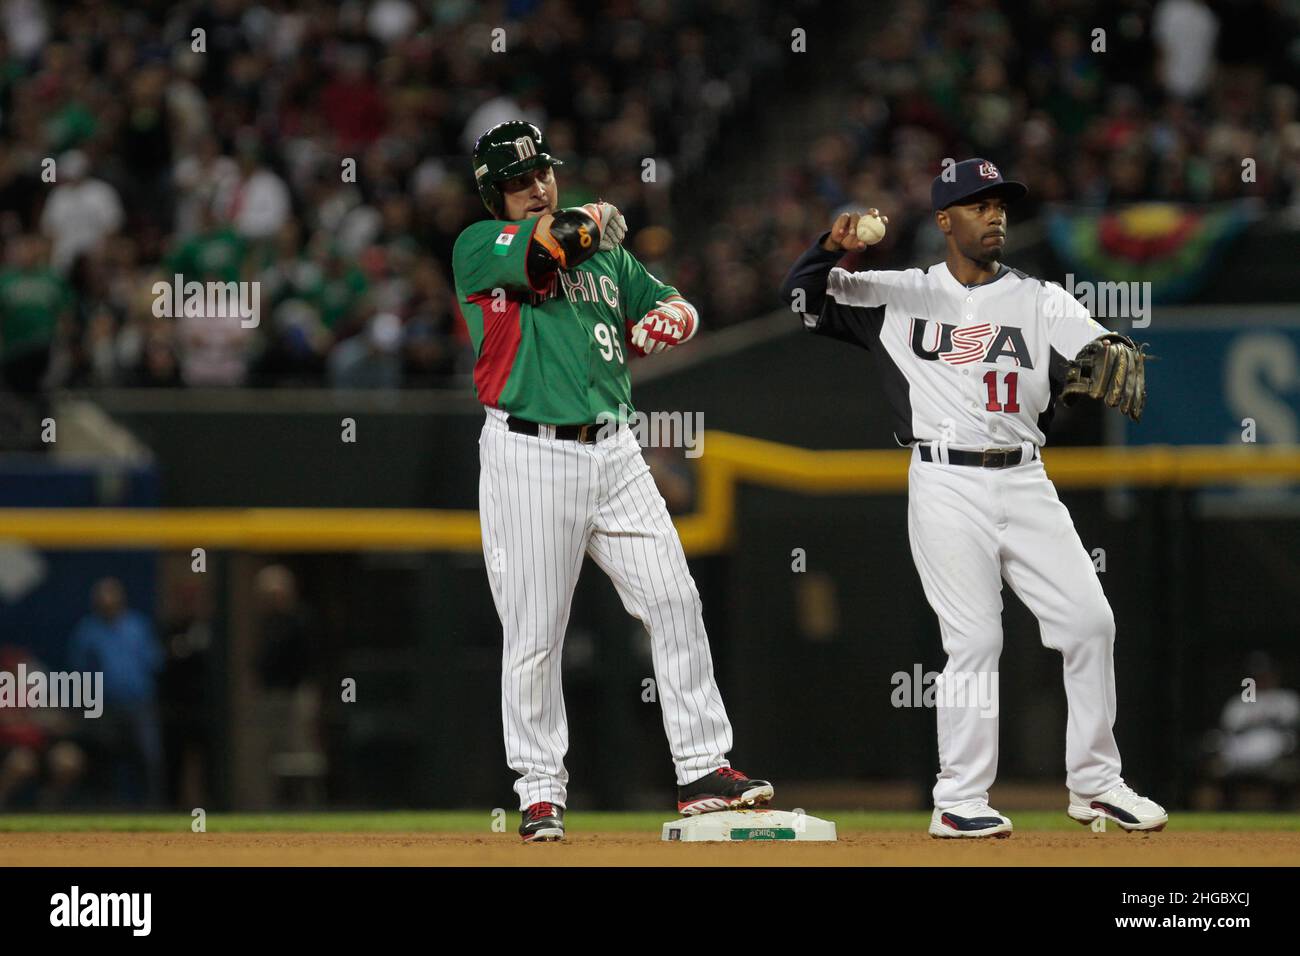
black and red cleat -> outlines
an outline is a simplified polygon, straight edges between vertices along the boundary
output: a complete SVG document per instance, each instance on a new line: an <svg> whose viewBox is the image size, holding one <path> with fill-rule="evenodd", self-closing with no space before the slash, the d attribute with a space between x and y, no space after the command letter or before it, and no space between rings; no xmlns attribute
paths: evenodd
<svg viewBox="0 0 1300 956"><path fill-rule="evenodd" d="M724 767L678 789L678 810L683 815L692 815L732 809L751 808L764 806L773 798L774 788L768 781L750 778L731 767Z"/></svg>
<svg viewBox="0 0 1300 956"><path fill-rule="evenodd" d="M548 802L540 802L531 805L523 811L519 833L525 842L549 842L562 840L565 834L563 818L564 808Z"/></svg>

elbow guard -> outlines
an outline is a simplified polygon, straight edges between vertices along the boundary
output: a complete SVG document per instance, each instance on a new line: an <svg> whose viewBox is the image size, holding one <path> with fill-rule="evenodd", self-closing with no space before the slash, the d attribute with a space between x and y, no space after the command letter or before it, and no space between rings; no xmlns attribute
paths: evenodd
<svg viewBox="0 0 1300 956"><path fill-rule="evenodd" d="M538 243L560 269L570 269L592 257L600 248L601 231L599 223L584 208L568 208L555 213L551 221L549 239L538 238Z"/></svg>

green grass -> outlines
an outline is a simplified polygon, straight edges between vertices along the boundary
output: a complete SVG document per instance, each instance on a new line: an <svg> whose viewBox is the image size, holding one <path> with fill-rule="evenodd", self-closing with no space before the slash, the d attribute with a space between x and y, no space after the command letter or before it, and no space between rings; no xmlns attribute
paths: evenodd
<svg viewBox="0 0 1300 956"><path fill-rule="evenodd" d="M480 811L348 812L301 814L210 813L206 818L207 833L299 832L491 832L492 813ZM0 832L190 832L192 818L186 813L164 814L0 814ZM1300 831L1300 814L1240 813L1175 813L1171 815L1170 831ZM922 812L809 811L815 815L834 821L840 832L898 830L924 832L930 814ZM613 813L574 811L568 815L569 832L624 831L658 832L664 822L674 819L670 813ZM1020 831L1077 831L1081 828L1059 811L1007 811ZM518 823L517 812L506 807L505 826L511 833Z"/></svg>

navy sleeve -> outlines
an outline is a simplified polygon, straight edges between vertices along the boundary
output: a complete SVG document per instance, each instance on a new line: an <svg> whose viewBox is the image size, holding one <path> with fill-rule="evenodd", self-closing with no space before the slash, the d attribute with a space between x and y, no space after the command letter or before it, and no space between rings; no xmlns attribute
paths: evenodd
<svg viewBox="0 0 1300 956"><path fill-rule="evenodd" d="M822 246L829 233L821 235L814 244L800 256L782 283L780 294L788 306L794 307L796 293L801 289L804 293L804 299L802 312L815 315L820 313L825 299L829 272L844 255L842 251L827 252Z"/></svg>
<svg viewBox="0 0 1300 956"><path fill-rule="evenodd" d="M827 294L829 272L844 255L842 251L827 251L821 246L830 232L822 234L813 246L801 255L783 281L780 292L788 306L795 309L795 297L798 291L803 291L803 308L794 310L804 317L804 325L809 331L868 349L879 335L884 308L842 305Z"/></svg>

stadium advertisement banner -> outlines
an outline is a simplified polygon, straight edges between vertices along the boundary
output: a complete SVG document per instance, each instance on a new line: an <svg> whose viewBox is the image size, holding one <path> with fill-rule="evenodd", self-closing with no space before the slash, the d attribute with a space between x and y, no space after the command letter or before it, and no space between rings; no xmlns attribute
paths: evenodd
<svg viewBox="0 0 1300 956"><path fill-rule="evenodd" d="M1133 331L1140 341L1148 343L1154 360L1147 362L1148 403L1139 425L1114 414L1108 423L1114 440L1133 445L1218 445L1232 447L1297 444L1300 440L1300 310L1289 306L1154 311L1152 327ZM1261 481L1229 487L1201 488L1194 497L1203 513L1239 517L1295 514L1300 508L1300 493L1291 481Z"/></svg>
<svg viewBox="0 0 1300 956"><path fill-rule="evenodd" d="M1190 445L1259 443L1264 444L1294 444L1300 441L1300 309L1288 306L1181 310L1156 314L1151 326L1133 334L1148 344L1154 360L1147 363L1148 402L1140 425L1124 421L1126 443Z"/></svg>

